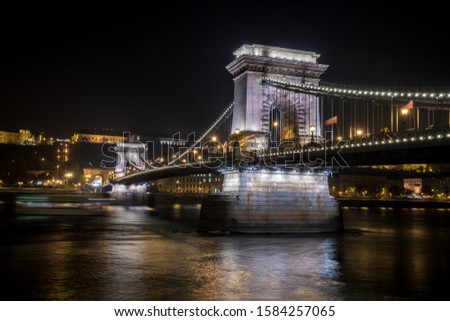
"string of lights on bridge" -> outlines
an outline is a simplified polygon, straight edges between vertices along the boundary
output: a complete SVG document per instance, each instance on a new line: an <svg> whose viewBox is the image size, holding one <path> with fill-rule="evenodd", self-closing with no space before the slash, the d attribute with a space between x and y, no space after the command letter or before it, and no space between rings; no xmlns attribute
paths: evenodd
<svg viewBox="0 0 450 321"><path fill-rule="evenodd" d="M418 141L421 142L427 141L438 140L445 138L450 139L450 133L444 134L446 135L441 134L424 136L405 138L399 139L401 138L393 139L376 141L360 142L356 142L348 143L348 141L343 145L338 146L324 147L319 148L315 147L308 148L309 151L319 151L330 150L339 149L337 150L346 149L368 147L368 146L373 147L384 145L404 143L410 142L414 143ZM260 156L281 156L283 155L301 153L303 150L290 150L292 151L276 152L268 152L260 154Z"/></svg>
<svg viewBox="0 0 450 321"><path fill-rule="evenodd" d="M392 98L421 99L444 100L450 99L450 90L448 93L440 92L428 92L398 91L369 88L351 88L350 86L344 87L342 86L324 83L317 85L310 83L297 84L280 80L263 77L263 82L276 85L309 91L320 92L330 94L341 94L359 97L364 96L373 98L373 97L390 99Z"/></svg>

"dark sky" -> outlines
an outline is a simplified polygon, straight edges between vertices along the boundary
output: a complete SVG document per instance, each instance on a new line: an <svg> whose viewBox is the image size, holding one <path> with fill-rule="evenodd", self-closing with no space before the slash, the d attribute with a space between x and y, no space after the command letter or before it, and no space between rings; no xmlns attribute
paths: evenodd
<svg viewBox="0 0 450 321"><path fill-rule="evenodd" d="M193 130L202 131L233 99L233 81L224 67L233 59L232 52L244 43L254 43L321 52L319 62L331 65L322 80L349 84L395 86L450 86L450 66L448 9L428 1L417 5L388 2L363 2L359 5L337 1L329 3L322 1L300 1L242 2L222 1L218 4L203 4L187 2L182 6L166 1L161 4L152 1L141 7L106 6L102 7L29 7L3 8L0 19L1 34L0 69L0 128L26 128L54 135L67 136L84 127L128 129L169 134L179 130L185 133Z"/></svg>

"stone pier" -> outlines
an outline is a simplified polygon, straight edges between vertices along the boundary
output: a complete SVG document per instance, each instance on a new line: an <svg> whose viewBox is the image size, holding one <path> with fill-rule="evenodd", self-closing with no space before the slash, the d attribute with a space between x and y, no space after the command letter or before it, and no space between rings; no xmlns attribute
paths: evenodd
<svg viewBox="0 0 450 321"><path fill-rule="evenodd" d="M308 173L292 172L279 172L271 170L260 170L256 171L248 170L241 171L224 172L223 192L209 196L202 205L198 228L199 232L261 233L314 233L337 232L342 230L342 221L338 203L329 193L328 180L328 174L315 172Z"/></svg>
<svg viewBox="0 0 450 321"><path fill-rule="evenodd" d="M154 201L154 199L150 197L149 193L147 193L147 184L136 185L132 185L112 184L111 197L115 199L118 204L131 205L147 205Z"/></svg>

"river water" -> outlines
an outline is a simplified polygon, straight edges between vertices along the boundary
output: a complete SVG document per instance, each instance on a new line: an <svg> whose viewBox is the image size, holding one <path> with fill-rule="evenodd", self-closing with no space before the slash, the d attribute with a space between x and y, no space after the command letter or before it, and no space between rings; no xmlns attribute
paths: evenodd
<svg viewBox="0 0 450 321"><path fill-rule="evenodd" d="M106 213L68 215L64 213L21 215L0 220L0 300L450 300L450 211L437 209L343 208L346 232L341 234L311 235L250 235L204 236L196 234L196 223L200 209L200 205L164 205L152 210L142 207L110 207Z"/></svg>

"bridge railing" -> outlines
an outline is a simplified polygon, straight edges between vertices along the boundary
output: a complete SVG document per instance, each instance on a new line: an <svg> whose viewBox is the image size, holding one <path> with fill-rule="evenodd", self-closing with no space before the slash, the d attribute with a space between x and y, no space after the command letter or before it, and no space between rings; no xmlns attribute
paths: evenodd
<svg viewBox="0 0 450 321"><path fill-rule="evenodd" d="M407 139L418 139L416 140L430 139L435 137L439 138L439 136L446 137L450 134L450 126L434 126L424 129L405 130L396 132L391 132L386 129L376 134L347 138L343 138L350 143L382 141L393 141Z"/></svg>

